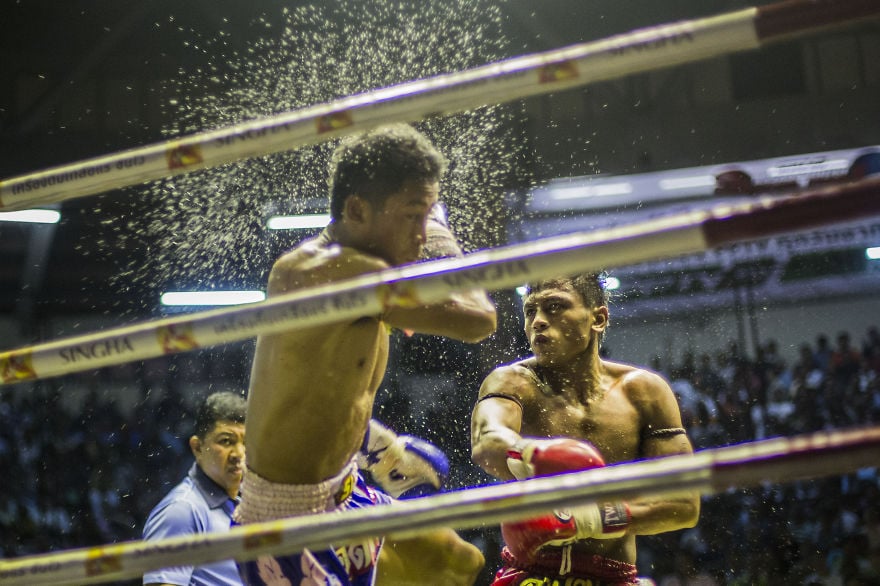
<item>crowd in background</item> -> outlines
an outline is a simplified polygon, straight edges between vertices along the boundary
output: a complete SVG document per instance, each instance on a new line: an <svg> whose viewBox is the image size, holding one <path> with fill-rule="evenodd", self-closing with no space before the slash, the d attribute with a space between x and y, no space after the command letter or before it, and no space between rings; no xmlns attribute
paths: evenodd
<svg viewBox="0 0 880 586"><path fill-rule="evenodd" d="M0 466L8 474L0 501L0 555L12 557L139 538L145 516L166 491L182 477L192 460L185 442L192 431L193 407L201 396L219 388L245 390L251 345L246 343L10 387L0 394ZM880 479L875 468L841 476L739 489L704 497L701 520L695 529L639 538L639 569L661 586L698 585L823 584L849 586L880 583ZM665 375L678 396L686 427L697 450L778 436L880 423L880 333L875 325L860 333L821 334L800 346L796 362L783 361L774 340L767 340L749 356L735 342L713 351L689 352L679 357L657 357L649 366ZM452 466L451 490L493 481L469 462L469 419L472 399L483 373L471 347L449 342L396 336L391 368L377 400L377 417L401 432L414 433L440 445L449 454ZM426 409L415 412L405 394L414 381L444 380L445 386L427 393L434 398ZM496 527L462 532L485 550L489 568L497 567L499 536Z"/></svg>
<svg viewBox="0 0 880 586"><path fill-rule="evenodd" d="M650 567L660 586L697 585L746 585L781 584L862 586L880 583L880 480L877 469L865 469L854 474L735 490L704 499L700 524L691 530L641 538L639 568ZM678 397L686 426L696 450L753 440L826 430L872 425L880 423L880 334L874 325L866 330L863 341L853 341L850 332L837 332L833 342L824 334L800 345L797 360L789 365L780 357L775 341L769 340L759 347L754 358L747 358L734 343L714 355L686 353L679 363L667 366L659 358L652 366L666 375Z"/></svg>

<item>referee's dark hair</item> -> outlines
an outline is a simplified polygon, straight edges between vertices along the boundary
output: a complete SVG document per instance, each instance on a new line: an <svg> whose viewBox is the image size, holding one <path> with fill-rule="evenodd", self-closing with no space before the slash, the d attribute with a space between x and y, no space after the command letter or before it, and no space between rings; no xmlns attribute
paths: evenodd
<svg viewBox="0 0 880 586"><path fill-rule="evenodd" d="M197 411L195 423L195 435L202 440L213 429L218 422L225 421L244 424L246 412L246 400L242 395L232 392L224 391L213 393L207 397Z"/></svg>

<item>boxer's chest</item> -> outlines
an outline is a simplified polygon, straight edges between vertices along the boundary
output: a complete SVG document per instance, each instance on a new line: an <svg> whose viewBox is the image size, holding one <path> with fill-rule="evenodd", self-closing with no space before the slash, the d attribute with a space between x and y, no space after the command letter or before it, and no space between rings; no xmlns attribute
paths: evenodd
<svg viewBox="0 0 880 586"><path fill-rule="evenodd" d="M609 394L601 398L585 403L574 402L565 397L544 397L539 404L524 414L522 434L547 437L564 436L590 441L600 450L607 463L637 459L640 440L641 416L630 402L615 394Z"/></svg>

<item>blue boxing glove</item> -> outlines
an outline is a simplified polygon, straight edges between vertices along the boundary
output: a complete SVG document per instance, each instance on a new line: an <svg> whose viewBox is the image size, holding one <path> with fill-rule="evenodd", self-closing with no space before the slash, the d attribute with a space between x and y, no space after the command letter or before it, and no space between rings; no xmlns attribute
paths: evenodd
<svg viewBox="0 0 880 586"><path fill-rule="evenodd" d="M448 475L449 466L447 457L439 448L427 441L409 435L399 435L375 420L371 420L362 448L357 457L359 469L368 471L374 480L384 492L395 498L407 499L434 493L440 490Z"/></svg>

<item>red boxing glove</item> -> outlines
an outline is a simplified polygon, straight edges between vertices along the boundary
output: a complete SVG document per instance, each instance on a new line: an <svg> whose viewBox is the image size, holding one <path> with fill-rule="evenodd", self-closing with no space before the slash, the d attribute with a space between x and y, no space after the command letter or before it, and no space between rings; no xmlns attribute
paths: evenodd
<svg viewBox="0 0 880 586"><path fill-rule="evenodd" d="M520 561L527 564L534 561L534 554L545 545L562 545L582 539L606 539L622 537L628 528L631 518L629 507L623 502L609 502L599 505L593 504L569 510L556 511L552 514L524 521L501 524L501 531L505 542L513 555Z"/></svg>
<svg viewBox="0 0 880 586"><path fill-rule="evenodd" d="M520 442L508 451L508 467L513 475L518 479L552 475L569 472L587 470L595 468L604 467L605 463L599 451L589 442L567 438L557 438L544 440L527 440Z"/></svg>
<svg viewBox="0 0 880 586"><path fill-rule="evenodd" d="M577 535L577 528L573 519L564 515L559 516L552 514L541 517L517 522L507 522L501 523L501 532L505 543L518 562L530 565L534 560L534 555L540 547L552 541L571 539Z"/></svg>
<svg viewBox="0 0 880 586"><path fill-rule="evenodd" d="M622 537L628 528L631 518L629 507L622 501L587 505L569 510L556 511L552 514L520 522L502 523L501 528L505 542L513 555L525 563L533 562L535 551L545 545L561 545L581 539L605 539ZM605 462L598 450L589 442L567 438L556 438L545 440L524 440L508 451L508 467L518 479L545 476L604 467Z"/></svg>

